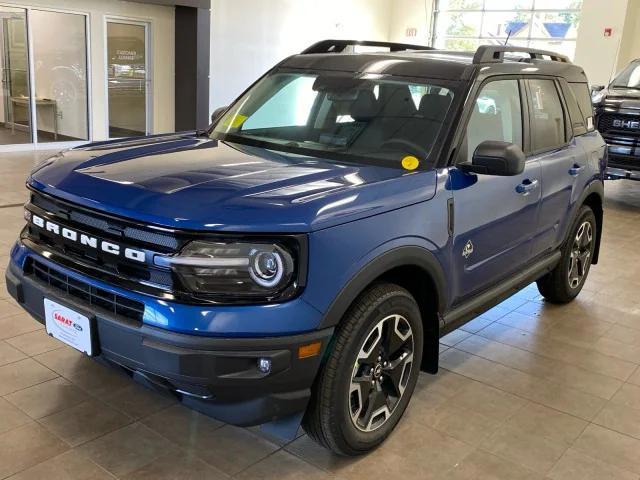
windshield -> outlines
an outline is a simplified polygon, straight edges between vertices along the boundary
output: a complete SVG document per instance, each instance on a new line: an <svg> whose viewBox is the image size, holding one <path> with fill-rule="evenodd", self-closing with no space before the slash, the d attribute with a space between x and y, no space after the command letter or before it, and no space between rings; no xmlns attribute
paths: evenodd
<svg viewBox="0 0 640 480"><path fill-rule="evenodd" d="M616 76L612 83L612 88L625 88L640 89L640 61L634 61L629 64L625 69Z"/></svg>
<svg viewBox="0 0 640 480"><path fill-rule="evenodd" d="M313 156L349 160L364 163L398 166L409 157L416 162L410 162L423 168L432 155L432 151L453 97L452 90L439 85L379 76L375 77L333 72L307 73L277 71L264 78L240 98L216 124L212 133L212 138Z"/></svg>

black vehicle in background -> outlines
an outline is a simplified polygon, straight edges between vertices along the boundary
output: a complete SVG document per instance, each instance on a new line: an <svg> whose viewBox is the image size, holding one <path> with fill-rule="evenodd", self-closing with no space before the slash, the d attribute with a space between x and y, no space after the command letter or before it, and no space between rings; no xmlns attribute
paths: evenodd
<svg viewBox="0 0 640 480"><path fill-rule="evenodd" d="M614 79L608 87L600 86L592 86L592 100L594 105L596 127L601 133L608 145L609 158L607 172L607 177L611 179L627 179L640 180L640 59L636 59L628 64Z"/></svg>

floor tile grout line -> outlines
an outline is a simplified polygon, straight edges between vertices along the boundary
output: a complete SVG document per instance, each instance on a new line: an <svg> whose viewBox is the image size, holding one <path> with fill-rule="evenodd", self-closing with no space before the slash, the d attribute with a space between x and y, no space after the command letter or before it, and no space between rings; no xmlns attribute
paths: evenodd
<svg viewBox="0 0 640 480"><path fill-rule="evenodd" d="M594 352L600 355L615 359L615 360L627 363L636 367L627 378L626 380L620 379L620 378L592 371L582 366L539 353L510 344L491 337L485 337L480 333L492 325L488 325L488 326L480 330L475 334L485 339L498 343L546 358L580 368L587 371L625 382L631 377L640 366L639 363L634 362L607 354L594 349L579 346L556 339L556 341L568 346L581 349L587 352ZM497 321L493 322L504 326L539 338L543 340L547 339L542 335L510 325L500 323Z"/></svg>
<svg viewBox="0 0 640 480"><path fill-rule="evenodd" d="M602 397L573 386L563 384L558 381L534 374L524 370L478 354L464 350L461 348L451 347L461 352L466 353L503 366L537 378L543 379L552 382L557 383L566 387L603 400L608 401L613 397L609 398ZM492 340L492 339L480 336L482 338L489 341L493 341L502 345L519 350L526 353L545 359L556 361L563 364L583 371L586 373L604 377L624 384L626 382L617 378L591 371L582 367L551 358L507 344Z"/></svg>
<svg viewBox="0 0 640 480"><path fill-rule="evenodd" d="M592 423L592 420L589 420L568 412L560 410L558 408L547 405L535 400L528 398L516 393L511 392L487 383L482 381L477 380L464 374L456 372L452 370L447 369L445 366L441 368L457 375L459 375L472 381L481 384L499 391L519 398L523 400L555 411L562 414L570 416L574 418L588 423Z"/></svg>
<svg viewBox="0 0 640 480"><path fill-rule="evenodd" d="M497 361L492 360L463 350L451 347L461 353L473 356L489 362L495 363L501 366L530 376L536 379L543 380L584 395L587 395L596 399L606 402L610 401L610 400L576 388L574 387L568 386L557 381L548 379L548 378L539 376L502 363ZM493 386L483 382L479 382L486 385ZM516 395L515 393L507 392ZM499 388L494 386L492 388ZM565 413L569 412L562 412Z"/></svg>

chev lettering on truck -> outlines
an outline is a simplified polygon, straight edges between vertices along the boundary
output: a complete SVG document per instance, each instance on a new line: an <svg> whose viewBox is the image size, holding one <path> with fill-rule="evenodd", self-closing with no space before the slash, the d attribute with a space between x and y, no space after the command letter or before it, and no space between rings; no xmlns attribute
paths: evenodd
<svg viewBox="0 0 640 480"><path fill-rule="evenodd" d="M117 256L123 255L127 259L142 263L146 262L146 253L142 251L126 247L124 248L117 244L88 235L76 231L47 220L32 213L31 220L33 224L55 235L60 236L70 241L78 243L84 246L98 250Z"/></svg>

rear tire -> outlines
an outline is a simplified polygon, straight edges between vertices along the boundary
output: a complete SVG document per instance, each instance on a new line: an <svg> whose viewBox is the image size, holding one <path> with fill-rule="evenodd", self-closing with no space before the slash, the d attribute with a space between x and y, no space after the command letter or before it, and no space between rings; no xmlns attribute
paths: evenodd
<svg viewBox="0 0 640 480"><path fill-rule="evenodd" d="M310 437L325 447L340 455L349 456L364 454L381 444L396 426L407 406L415 387L419 373L423 346L423 328L419 307L409 292L403 288L389 283L380 283L369 288L354 302L338 325L330 352L312 390L312 396L303 421L303 428Z"/></svg>
<svg viewBox="0 0 640 480"><path fill-rule="evenodd" d="M595 215L590 207L585 205L581 207L580 211L569 232L569 236L562 249L562 257L557 266L548 274L538 280L537 284L539 292L551 303L564 304L573 300L580 292L583 287L589 272L595 249L596 242L597 226Z"/></svg>

